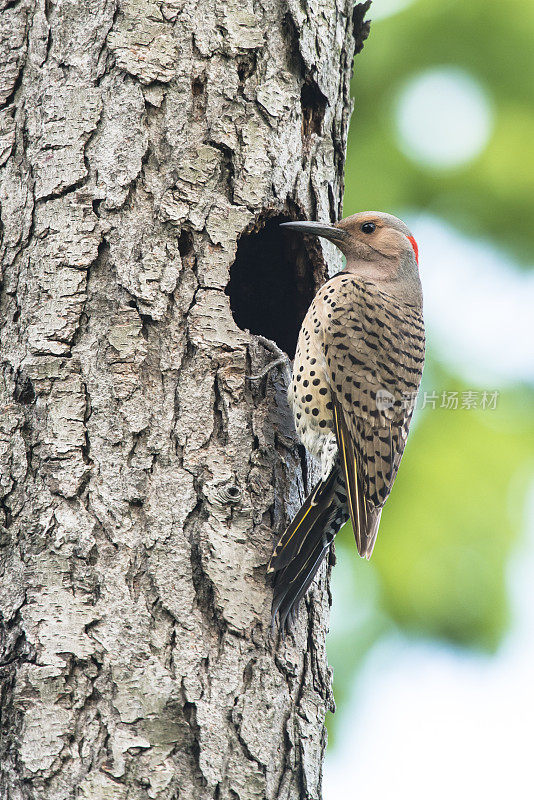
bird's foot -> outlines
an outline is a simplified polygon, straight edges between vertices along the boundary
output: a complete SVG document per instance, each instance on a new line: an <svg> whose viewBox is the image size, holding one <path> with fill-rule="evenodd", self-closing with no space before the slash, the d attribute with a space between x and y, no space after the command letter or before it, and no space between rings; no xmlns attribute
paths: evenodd
<svg viewBox="0 0 534 800"><path fill-rule="evenodd" d="M279 358L269 364L259 373L255 375L250 375L246 377L250 381L254 381L259 380L266 376L271 370L279 366L286 364L286 359Z"/></svg>
<svg viewBox="0 0 534 800"><path fill-rule="evenodd" d="M272 341L258 334L257 339L259 343L276 356L276 359L268 364L261 372L255 375L246 376L249 381L254 381L259 380L266 376L270 371L278 367L283 367L287 383L291 382L291 363L288 355L284 352Z"/></svg>

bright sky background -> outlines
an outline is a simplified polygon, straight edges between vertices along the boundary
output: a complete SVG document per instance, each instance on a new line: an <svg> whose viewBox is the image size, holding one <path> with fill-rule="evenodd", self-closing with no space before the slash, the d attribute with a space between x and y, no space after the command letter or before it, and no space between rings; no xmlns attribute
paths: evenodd
<svg viewBox="0 0 534 800"><path fill-rule="evenodd" d="M515 620L510 633L497 655L486 657L471 655L435 643L413 640L401 636L384 639L370 652L363 669L355 678L351 701L343 712L337 732L338 747L327 758L324 780L324 800L358 797L364 800L442 800L476 798L525 800L534 796L534 776L532 770L532 734L534 714L534 589L532 579L534 567L534 490L533 486L527 524L527 538L510 569L510 590L515 610Z"/></svg>

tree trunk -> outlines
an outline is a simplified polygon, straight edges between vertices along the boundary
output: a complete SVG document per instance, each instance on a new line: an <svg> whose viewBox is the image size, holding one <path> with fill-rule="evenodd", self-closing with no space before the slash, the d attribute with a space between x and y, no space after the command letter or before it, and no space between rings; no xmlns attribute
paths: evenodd
<svg viewBox="0 0 534 800"><path fill-rule="evenodd" d="M325 631L329 601L324 568L290 635L281 642L269 633L271 592L264 575L273 540L306 493L308 465L296 441L280 371L252 383L246 379L275 357L254 336L261 333L293 355L297 331L311 297L326 274L321 249L282 239L277 223L297 216L329 220L339 216L353 52L367 34L361 5L353 15L349 0L332 0L307 8L296 0L254 3L249 0L87 0L3 0L0 33L0 146L2 371L0 377L2 689L1 800L89 798L120 800L320 798L325 714L332 703L330 674L325 657Z"/></svg>

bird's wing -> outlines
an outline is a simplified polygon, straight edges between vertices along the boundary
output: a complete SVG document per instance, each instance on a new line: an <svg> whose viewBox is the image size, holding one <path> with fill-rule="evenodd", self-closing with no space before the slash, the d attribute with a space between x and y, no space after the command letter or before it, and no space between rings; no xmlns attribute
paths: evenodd
<svg viewBox="0 0 534 800"><path fill-rule="evenodd" d="M341 467L344 475L347 494L347 503L359 553L363 553L366 549L363 539L368 526L367 517L367 505L365 501L364 488L360 472L359 459L355 447L354 439L348 427L342 407L338 400L334 398L333 405L334 425L338 447Z"/></svg>
<svg viewBox="0 0 534 800"><path fill-rule="evenodd" d="M369 556L375 539L381 509L390 493L404 449L424 361L424 330L421 315L414 309L402 306L399 302L379 291L373 284L357 281L353 276L341 275L336 278L336 291L323 296L326 323L324 327L324 349L333 402L334 420L341 462L345 475L352 521L360 554Z"/></svg>

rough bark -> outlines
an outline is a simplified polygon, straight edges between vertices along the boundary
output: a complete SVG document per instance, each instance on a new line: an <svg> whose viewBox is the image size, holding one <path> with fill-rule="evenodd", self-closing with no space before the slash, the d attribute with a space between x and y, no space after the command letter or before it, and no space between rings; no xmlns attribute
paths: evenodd
<svg viewBox="0 0 534 800"><path fill-rule="evenodd" d="M350 107L349 82L354 46L366 35L360 7L353 18L349 0L305 4L287 0L162 0L16 0L0 3L1 376L0 442L2 718L0 795L4 800L86 798L113 800L320 798L325 712L332 705L331 678L324 653L329 598L324 569L290 636L280 643L269 634L270 589L264 578L274 536L302 499L310 468L296 443L279 372L255 384L246 379L273 358L253 334L273 337L290 352L306 305L325 272L321 250L281 250L277 222L299 215L332 220L340 211L343 163Z"/></svg>

